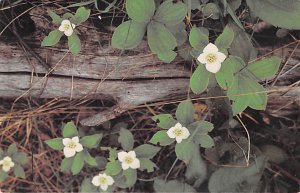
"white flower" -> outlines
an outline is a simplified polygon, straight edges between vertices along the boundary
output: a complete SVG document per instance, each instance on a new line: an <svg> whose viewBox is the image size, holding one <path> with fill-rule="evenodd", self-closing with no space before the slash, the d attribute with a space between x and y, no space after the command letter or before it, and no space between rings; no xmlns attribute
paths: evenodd
<svg viewBox="0 0 300 193"><path fill-rule="evenodd" d="M65 35L67 36L71 36L73 33L74 27L75 29L75 24L73 24L68 20L63 20L61 23L60 28L59 26L59 31L64 32Z"/></svg>
<svg viewBox="0 0 300 193"><path fill-rule="evenodd" d="M7 172L15 165L11 158L8 156L4 157L1 161L0 159L0 165L2 165L2 167L3 171Z"/></svg>
<svg viewBox="0 0 300 193"><path fill-rule="evenodd" d="M177 142L178 143L179 143L184 139L188 138L190 134L189 130L185 127L184 127L179 123L178 122L175 126L170 128L167 132L168 136L171 138L175 138Z"/></svg>
<svg viewBox="0 0 300 193"><path fill-rule="evenodd" d="M98 175L93 177L92 182L93 185L98 187L99 185L101 189L105 191L107 190L108 186L112 185L114 183L114 179L110 176L105 174L106 173L101 174L101 173Z"/></svg>
<svg viewBox="0 0 300 193"><path fill-rule="evenodd" d="M65 146L63 150L64 152L65 157L73 157L76 153L77 152L81 152L83 150L83 146L79 143L79 137L77 136L75 137L71 138L73 139L68 138L64 138L62 141L64 146Z"/></svg>
<svg viewBox="0 0 300 193"><path fill-rule="evenodd" d="M140 163L139 159L136 158L136 155L134 151L129 151L128 153L124 151L118 153L118 159L121 163L121 165L123 169L123 170L127 170L129 167L133 169L136 169L140 167Z"/></svg>
<svg viewBox="0 0 300 193"><path fill-rule="evenodd" d="M201 53L197 59L200 63L205 64L206 69L210 72L215 73L219 71L221 67L221 63L226 59L226 55L221 52L219 52L217 47L214 44L210 43L203 49L203 53Z"/></svg>

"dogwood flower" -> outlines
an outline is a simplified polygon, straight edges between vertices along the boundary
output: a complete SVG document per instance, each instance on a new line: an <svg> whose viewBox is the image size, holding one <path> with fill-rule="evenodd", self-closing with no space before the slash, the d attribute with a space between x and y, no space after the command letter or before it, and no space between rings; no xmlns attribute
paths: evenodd
<svg viewBox="0 0 300 193"><path fill-rule="evenodd" d="M218 47L211 43L210 43L203 49L203 53L201 53L197 59L200 63L205 64L206 69L210 72L215 73L216 73L220 70L221 66L221 63L226 59L226 55L223 53L218 51Z"/></svg>
<svg viewBox="0 0 300 193"><path fill-rule="evenodd" d="M93 177L92 182L93 185L98 187L99 185L101 189L105 191L107 190L108 186L112 185L114 183L114 179L110 176L104 173L100 174L97 175Z"/></svg>
<svg viewBox="0 0 300 193"><path fill-rule="evenodd" d="M14 163L10 157L8 156L4 157L1 161L0 159L0 165L2 165L2 168L4 172L8 172L12 167L14 167L15 164Z"/></svg>
<svg viewBox="0 0 300 193"><path fill-rule="evenodd" d="M77 152L81 152L83 150L83 146L79 143L79 138L77 135L76 137L70 138L64 138L62 141L64 146L65 146L63 150L65 157L73 157L76 153Z"/></svg>
<svg viewBox="0 0 300 193"><path fill-rule="evenodd" d="M72 23L68 20L63 20L61 23L60 28L59 26L59 31L64 32L65 35L67 36L71 36L73 33L75 26L76 25Z"/></svg>
<svg viewBox="0 0 300 193"><path fill-rule="evenodd" d="M133 169L136 169L140 167L140 163L139 159L136 158L136 154L135 151L129 151L128 153L124 151L118 153L118 159L121 163L122 168L123 170L127 170L129 167Z"/></svg>
<svg viewBox="0 0 300 193"><path fill-rule="evenodd" d="M169 130L168 128L167 135L171 138L176 138L174 139L178 142L176 143L181 143L182 140L188 138L190 134L189 130L185 127L184 127L179 123L177 123L173 128L172 126Z"/></svg>

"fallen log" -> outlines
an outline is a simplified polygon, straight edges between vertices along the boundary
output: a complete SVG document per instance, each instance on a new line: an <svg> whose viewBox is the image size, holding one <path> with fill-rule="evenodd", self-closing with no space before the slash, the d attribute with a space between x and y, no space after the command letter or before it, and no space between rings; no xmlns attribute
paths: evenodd
<svg viewBox="0 0 300 193"><path fill-rule="evenodd" d="M128 51L122 52L119 50L113 49L110 45L111 34L99 32L94 28L83 26L78 27L81 34L82 42L82 51L76 56L71 55L66 49L66 42L63 42L51 48L40 48L40 41L46 36L45 30L55 29L46 19L38 16L34 8L31 12L31 17L35 23L36 30L32 36L28 37L24 37L24 40L34 52L38 54L52 68L50 72L42 66L36 58L20 45L16 39L8 42L0 39L0 97L11 98L29 97L42 98L52 98L63 97L73 99L85 98L92 99L102 99L113 100L117 103L111 109L104 111L90 118L85 119L81 121L82 124L90 126L99 124L114 117L120 113L133 108L139 105L159 101L165 101L184 96L185 96L189 88L189 80L191 73L189 65L187 66L182 59L178 58L173 62L169 64L165 64L158 60L156 56L150 53L145 40L138 48ZM287 58L291 52L292 47L286 47L271 53L282 57ZM299 63L299 59L296 53L289 59L286 71ZM299 67L297 70L289 72L285 77L291 74L292 78L299 77ZM273 50L269 48L263 48L260 53L267 53ZM296 96L288 96L286 92L285 96L292 97L292 100L296 100Z"/></svg>

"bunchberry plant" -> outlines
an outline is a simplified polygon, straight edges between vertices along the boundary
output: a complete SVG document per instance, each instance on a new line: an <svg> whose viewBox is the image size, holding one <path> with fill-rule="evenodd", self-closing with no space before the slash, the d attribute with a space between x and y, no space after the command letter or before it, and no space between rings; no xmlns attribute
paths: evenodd
<svg viewBox="0 0 300 193"><path fill-rule="evenodd" d="M90 155L88 149L97 148L102 138L102 134L97 134L86 136L79 136L78 131L76 127L73 122L69 122L62 128L62 134L63 138L59 138L51 139L44 142L53 149L61 151L63 150L63 153L65 157L62 161L61 166L62 171L66 172L71 170L72 174L75 175L81 171L85 164L87 164L92 167L97 167L98 165L96 159Z"/></svg>
<svg viewBox="0 0 300 193"><path fill-rule="evenodd" d="M47 12L52 19L52 21L55 25L60 26L56 29L50 32L49 35L44 38L41 44L41 46L47 46L49 47L54 45L57 44L63 35L67 36L69 49L72 54L77 54L79 53L81 49L81 45L80 40L78 34L80 33L74 28L84 22L88 19L90 14L90 10L83 7L79 7L76 12L74 16L72 13L66 13L61 17L52 11Z"/></svg>
<svg viewBox="0 0 300 193"><path fill-rule="evenodd" d="M7 152L4 152L1 148L0 151L0 182L4 181L7 177L13 174L16 177L21 178L25 178L25 173L23 167L24 165L28 163L28 159L26 153L22 152L19 152L15 143L13 143L8 147Z"/></svg>

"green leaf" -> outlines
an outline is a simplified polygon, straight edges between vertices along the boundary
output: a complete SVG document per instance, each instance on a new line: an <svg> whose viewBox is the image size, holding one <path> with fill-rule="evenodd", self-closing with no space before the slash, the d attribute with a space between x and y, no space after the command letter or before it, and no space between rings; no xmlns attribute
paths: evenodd
<svg viewBox="0 0 300 193"><path fill-rule="evenodd" d="M4 156L4 152L0 147L0 159L1 161Z"/></svg>
<svg viewBox="0 0 300 193"><path fill-rule="evenodd" d="M95 186L91 183L92 179L88 178L85 178L82 183L81 185L80 192L88 193L89 192L96 192L98 191L96 186Z"/></svg>
<svg viewBox="0 0 300 193"><path fill-rule="evenodd" d="M62 18L58 15L52 11L51 10L47 12L48 14L51 18L53 23L57 25L60 25L62 21Z"/></svg>
<svg viewBox="0 0 300 193"><path fill-rule="evenodd" d="M218 6L214 3L209 3L205 5L203 9L203 14L206 18L207 17L214 19L219 19L220 15L220 12Z"/></svg>
<svg viewBox="0 0 300 193"><path fill-rule="evenodd" d="M84 148L83 153L84 161L91 166L97 166L98 165L96 159L90 155L90 153L85 149Z"/></svg>
<svg viewBox="0 0 300 193"><path fill-rule="evenodd" d="M206 90L209 83L209 78L211 74L211 73L206 70L204 65L200 63L192 75L190 81L190 85L191 89L195 94L199 94L205 91Z"/></svg>
<svg viewBox="0 0 300 193"><path fill-rule="evenodd" d="M68 43L69 49L71 52L71 53L75 55L79 53L81 49L81 43L79 38L77 34L75 33L74 33L70 36L68 36Z"/></svg>
<svg viewBox="0 0 300 193"><path fill-rule="evenodd" d="M105 172L107 175L111 175L113 176L119 174L122 170L121 163L118 161L111 161L113 162L109 162L107 163Z"/></svg>
<svg viewBox="0 0 300 193"><path fill-rule="evenodd" d="M9 145L7 152L7 153L9 157L14 157L12 156L18 152L16 143L11 143L13 144Z"/></svg>
<svg viewBox="0 0 300 193"><path fill-rule="evenodd" d="M234 80L235 66L235 61L234 57L229 56L231 57L228 58L222 63L221 68L215 75L217 81L220 86L221 87L226 90L232 86Z"/></svg>
<svg viewBox="0 0 300 193"><path fill-rule="evenodd" d="M143 38L146 30L146 23L141 23L131 20L124 22L116 28L114 33L112 37L112 47L120 49L131 49L136 47L139 45Z"/></svg>
<svg viewBox="0 0 300 193"><path fill-rule="evenodd" d="M118 139L118 142L121 143L122 148L126 151L129 151L133 149L134 143L134 138L132 134L129 130L122 128L121 127L119 134L120 135Z"/></svg>
<svg viewBox="0 0 300 193"><path fill-rule="evenodd" d="M152 119L153 120L156 122L158 122L157 125L159 127L163 129L169 129L174 126L177 122L173 117L172 115L168 114L158 114L160 115L153 116Z"/></svg>
<svg viewBox="0 0 300 193"><path fill-rule="evenodd" d="M138 159L140 160L140 166L139 170L143 171L146 170L147 170L148 174L150 172L153 172L155 167L156 168L157 168L156 164L153 162L148 158L142 158Z"/></svg>
<svg viewBox="0 0 300 193"><path fill-rule="evenodd" d="M26 153L22 152L17 152L19 153L15 153L12 158L12 160L16 163L23 165L27 163L29 162L27 161L29 161L27 156Z"/></svg>
<svg viewBox="0 0 300 193"><path fill-rule="evenodd" d="M227 167L223 167L219 169L215 172L212 175L209 180L208 188L210 192L253 192L257 191L257 186L259 182L264 168L266 163L266 159L262 156L257 158L255 162L248 167L242 167L236 168L238 167L231 168Z"/></svg>
<svg viewBox="0 0 300 193"><path fill-rule="evenodd" d="M241 2L243 1L239 0L227 0L227 5L230 6L233 11L237 10L241 5Z"/></svg>
<svg viewBox="0 0 300 193"><path fill-rule="evenodd" d="M169 145L174 142L175 139L173 139L168 136L166 131L160 131L156 132L150 140L150 143L157 144L158 142L160 146L165 146Z"/></svg>
<svg viewBox="0 0 300 193"><path fill-rule="evenodd" d="M70 21L76 25L77 25L84 22L89 18L90 14L90 10L85 8L86 7L81 7L77 9L74 17L73 18L72 17Z"/></svg>
<svg viewBox="0 0 300 193"><path fill-rule="evenodd" d="M206 148L210 148L214 146L215 144L214 145L214 140L207 134L196 134L193 139L199 144L200 144L201 147Z"/></svg>
<svg viewBox="0 0 300 193"><path fill-rule="evenodd" d="M74 123L75 122L70 121L72 122L69 122L64 126L62 131L64 139L65 138L70 138L76 136L78 136L78 132L76 127Z"/></svg>
<svg viewBox="0 0 300 193"><path fill-rule="evenodd" d="M179 23L184 19L187 14L187 6L183 3L179 1L168 0L164 2L158 7L158 8L154 16L154 19L166 25L175 25Z"/></svg>
<svg viewBox="0 0 300 193"><path fill-rule="evenodd" d="M21 178L25 179L25 174L24 170L19 164L15 164L15 166L13 168L13 172L15 176Z"/></svg>
<svg viewBox="0 0 300 193"><path fill-rule="evenodd" d="M63 32L62 32L57 29L52 31L51 31L48 36L46 36L43 40L41 44L42 47L48 46L52 46L58 43L61 38L63 34Z"/></svg>
<svg viewBox="0 0 300 193"><path fill-rule="evenodd" d="M223 31L218 37L215 42L215 44L220 50L229 48L234 39L234 33L233 29L228 26L226 26Z"/></svg>
<svg viewBox="0 0 300 193"><path fill-rule="evenodd" d="M281 63L281 58L274 56L273 57L267 58L265 58L256 62L252 63L247 66L247 69L252 73L258 78L262 80L269 78L272 78L277 72Z"/></svg>
<svg viewBox="0 0 300 193"><path fill-rule="evenodd" d="M233 29L235 36L230 48L229 51L232 55L237 56L241 58L246 62L257 58L257 52L256 48L253 47L250 35L240 28L233 23L229 23L229 27Z"/></svg>
<svg viewBox="0 0 300 193"><path fill-rule="evenodd" d="M101 169L105 168L107 163L107 159L105 157L101 156L96 156L95 159L97 163L98 168Z"/></svg>
<svg viewBox="0 0 300 193"><path fill-rule="evenodd" d="M77 153L76 154L73 161L71 168L72 174L75 175L79 173L82 169L84 165L84 155L82 151Z"/></svg>
<svg viewBox="0 0 300 193"><path fill-rule="evenodd" d="M266 1L268 0L263 1L257 0L246 0L247 4L252 12L257 16L269 23L277 27L281 27L282 28L299 30L300 28L300 23L295 20L296 18L300 18L300 1L298 0L292 0L286 1L278 0Z"/></svg>
<svg viewBox="0 0 300 193"><path fill-rule="evenodd" d="M93 134L95 135L85 136L84 137L80 139L80 142L84 147L89 148L97 148L103 136L102 134Z"/></svg>
<svg viewBox="0 0 300 193"><path fill-rule="evenodd" d="M186 101L182 101L178 106L176 112L176 117L179 122L185 126L186 126L193 122L194 120L194 118L195 110L191 101L189 100L184 100Z"/></svg>
<svg viewBox="0 0 300 193"><path fill-rule="evenodd" d="M189 193L195 193L197 192L193 187L186 183L181 182L177 180L171 180L166 182L166 181L159 178L155 178L153 187L154 187L155 192L171 192L176 193L174 192Z"/></svg>
<svg viewBox="0 0 300 193"><path fill-rule="evenodd" d="M194 147L199 145L197 145L191 140L186 139L181 142L176 144L175 149L176 155L178 159L188 162L190 161L193 155L193 151L192 151Z"/></svg>
<svg viewBox="0 0 300 193"><path fill-rule="evenodd" d="M169 30L174 36L175 37L177 42L177 46L181 46L182 45L186 42L187 38L187 33L185 29L186 28L186 24L183 22L181 22L175 25L169 26L171 25L166 25L166 26Z"/></svg>
<svg viewBox="0 0 300 193"><path fill-rule="evenodd" d="M118 153L116 149L110 148L109 152L109 156L108 160L111 161L112 161L116 160L118 156L117 153Z"/></svg>
<svg viewBox="0 0 300 193"><path fill-rule="evenodd" d="M55 139L46 140L45 143L50 147L55 150L61 150L65 147L64 146L62 142L62 138L53 138Z"/></svg>
<svg viewBox="0 0 300 193"><path fill-rule="evenodd" d="M128 187L132 187L136 182L137 178L137 170L129 168L129 169L123 171L123 175L125 176L126 180L126 184Z"/></svg>
<svg viewBox="0 0 300 193"><path fill-rule="evenodd" d="M168 57L163 57L164 61L169 62L172 58L174 59L174 53L170 51L174 50L177 45L175 37L172 34L164 25L158 22L152 21L151 21L148 26L147 28L148 44L152 52L161 56L166 56ZM173 54L170 54L170 52L173 53Z"/></svg>
<svg viewBox="0 0 300 193"><path fill-rule="evenodd" d="M67 172L71 170L72 165L74 158L75 157L71 157L69 158L64 158L61 163L60 168L61 171L63 172Z"/></svg>
<svg viewBox="0 0 300 193"><path fill-rule="evenodd" d="M195 26L193 26L190 32L189 37L189 41L192 47L197 50L201 51L205 48L204 47L208 45L209 41L208 36L205 32L204 30L207 30L204 28L198 28Z"/></svg>
<svg viewBox="0 0 300 193"><path fill-rule="evenodd" d="M0 182L3 182L8 176L8 174L1 169L0 170Z"/></svg>
<svg viewBox="0 0 300 193"><path fill-rule="evenodd" d="M200 134L207 134L207 133L212 131L214 129L214 125L211 123L207 121L197 121L192 123L187 127L191 133L193 133L197 128L197 133Z"/></svg>
<svg viewBox="0 0 300 193"><path fill-rule="evenodd" d="M200 187L204 180L206 180L207 174L207 168L206 164L201 157L199 149L196 145L193 150L193 156L189 163L188 163L185 174L186 179L189 184L193 184L193 187L198 188Z"/></svg>
<svg viewBox="0 0 300 193"><path fill-rule="evenodd" d="M157 153L158 152L159 152L161 148L159 147L157 147L152 145L146 144L142 144L144 145L141 145L134 149L135 152L137 157L140 158L153 158Z"/></svg>
<svg viewBox="0 0 300 193"><path fill-rule="evenodd" d="M126 11L129 17L135 21L140 22L149 22L152 17L154 14L155 9L155 5L154 0L126 0Z"/></svg>
<svg viewBox="0 0 300 193"><path fill-rule="evenodd" d="M173 61L176 57L177 53L173 51L166 51L168 52L157 53L158 58L162 61L166 63L169 63Z"/></svg>

